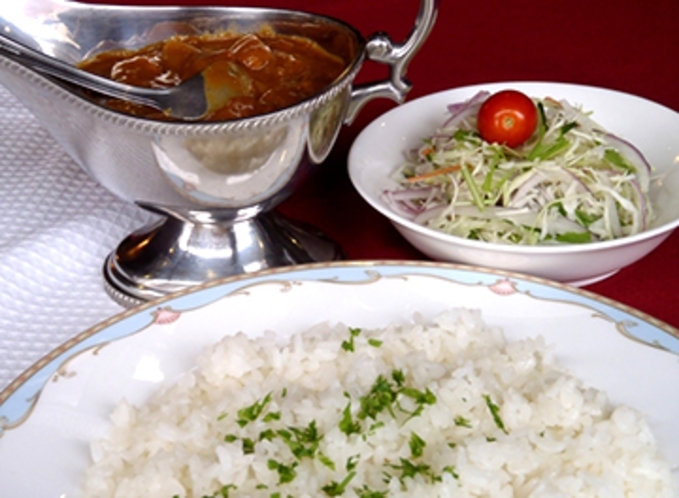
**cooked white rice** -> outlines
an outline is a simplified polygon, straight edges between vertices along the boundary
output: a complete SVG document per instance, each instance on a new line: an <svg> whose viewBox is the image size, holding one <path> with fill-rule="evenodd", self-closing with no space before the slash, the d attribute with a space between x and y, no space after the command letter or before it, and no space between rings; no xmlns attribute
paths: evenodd
<svg viewBox="0 0 679 498"><path fill-rule="evenodd" d="M348 327L322 325L295 335L286 344L277 344L273 333L254 340L243 334L227 337L200 356L196 369L137 409L123 401L112 416L113 428L107 438L93 445L94 464L86 472L85 495L93 498L298 497L340 496L369 498L390 497L671 497L671 478L668 464L660 456L643 415L628 407L610 405L605 393L588 387L559 367L541 338L507 343L501 330L486 327L478 312L455 309L438 316L432 323L352 332ZM387 399L370 404L380 375ZM366 406L384 409L373 416Z"/></svg>

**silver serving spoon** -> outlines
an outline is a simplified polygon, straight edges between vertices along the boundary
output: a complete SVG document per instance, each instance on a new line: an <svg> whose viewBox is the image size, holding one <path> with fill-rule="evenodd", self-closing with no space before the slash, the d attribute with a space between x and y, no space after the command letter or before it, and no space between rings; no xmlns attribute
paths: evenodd
<svg viewBox="0 0 679 498"><path fill-rule="evenodd" d="M60 60L46 55L0 34L0 55L6 56L42 74L47 75L108 96L159 109L171 117L181 120L193 121L203 118L208 110L208 102L203 75L199 73L175 87L159 89L153 89L124 84L87 72Z"/></svg>

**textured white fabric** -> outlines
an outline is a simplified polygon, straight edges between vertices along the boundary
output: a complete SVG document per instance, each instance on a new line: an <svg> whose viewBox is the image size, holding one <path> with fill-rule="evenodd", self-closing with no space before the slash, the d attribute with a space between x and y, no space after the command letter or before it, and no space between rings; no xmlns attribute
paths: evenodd
<svg viewBox="0 0 679 498"><path fill-rule="evenodd" d="M4 87L0 86L0 390L43 355L76 334L121 311L121 307L110 300L103 289L101 271L105 257L130 232L150 221L152 216L134 205L117 199L87 175L60 147L35 119Z"/></svg>

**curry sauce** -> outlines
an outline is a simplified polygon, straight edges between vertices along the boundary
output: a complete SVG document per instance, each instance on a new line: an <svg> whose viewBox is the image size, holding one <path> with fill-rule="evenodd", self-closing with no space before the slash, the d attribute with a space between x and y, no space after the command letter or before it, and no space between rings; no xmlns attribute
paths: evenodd
<svg viewBox="0 0 679 498"><path fill-rule="evenodd" d="M206 35L176 35L136 50L118 50L102 52L81 62L79 66L85 70L127 84L150 88L173 87L202 71L209 110L206 120L214 121L238 119L275 111L303 101L332 84L345 70L347 62L340 57L331 53L309 38L296 35L277 34L269 29L254 33L243 34L225 33ZM115 99L107 99L104 104L121 112L152 119L170 119L163 111Z"/></svg>

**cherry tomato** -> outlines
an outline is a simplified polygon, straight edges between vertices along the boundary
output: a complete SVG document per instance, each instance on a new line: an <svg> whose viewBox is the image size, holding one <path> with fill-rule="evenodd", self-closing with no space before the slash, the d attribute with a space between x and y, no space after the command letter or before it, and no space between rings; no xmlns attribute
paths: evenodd
<svg viewBox="0 0 679 498"><path fill-rule="evenodd" d="M515 90L504 90L491 95L482 105L477 116L477 127L482 138L488 142L503 144L513 148L525 143L534 133L538 122L538 115L536 105L527 95Z"/></svg>

